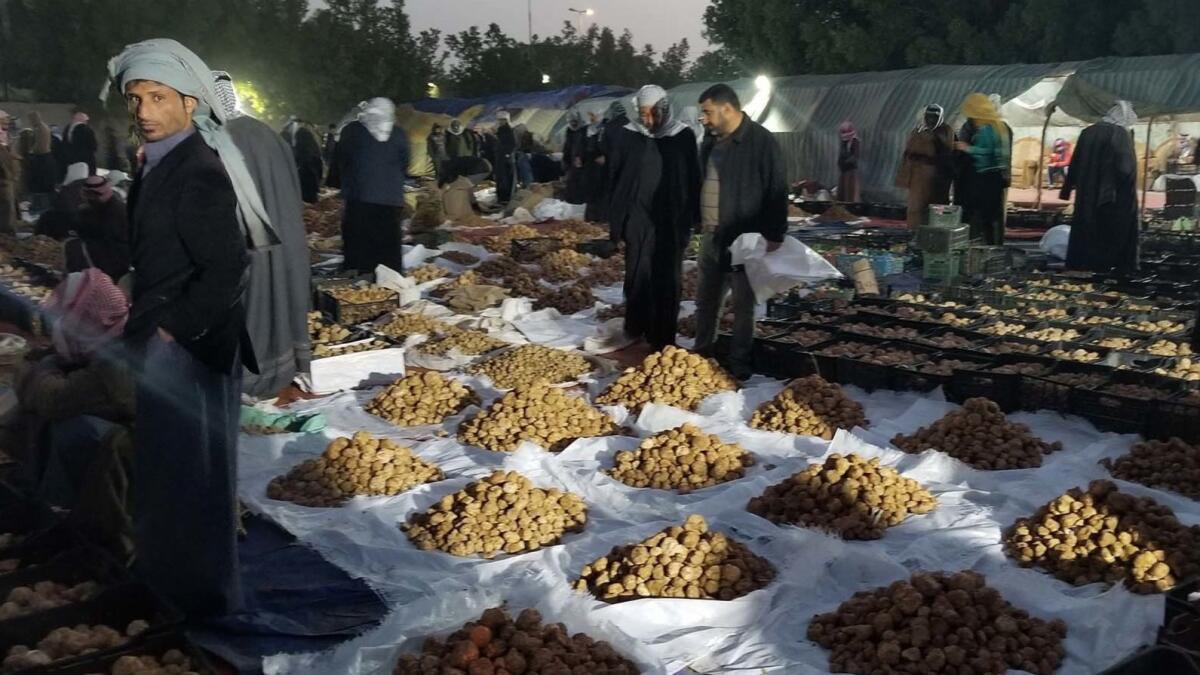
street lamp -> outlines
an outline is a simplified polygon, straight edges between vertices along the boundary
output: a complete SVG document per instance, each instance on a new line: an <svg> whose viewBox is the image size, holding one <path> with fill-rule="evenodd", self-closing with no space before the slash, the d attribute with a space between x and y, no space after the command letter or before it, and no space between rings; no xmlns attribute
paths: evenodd
<svg viewBox="0 0 1200 675"><path fill-rule="evenodd" d="M577 15L577 29L578 33L582 34L582 23L585 16L589 17L594 16L595 12L592 8L582 9L569 8L569 11Z"/></svg>

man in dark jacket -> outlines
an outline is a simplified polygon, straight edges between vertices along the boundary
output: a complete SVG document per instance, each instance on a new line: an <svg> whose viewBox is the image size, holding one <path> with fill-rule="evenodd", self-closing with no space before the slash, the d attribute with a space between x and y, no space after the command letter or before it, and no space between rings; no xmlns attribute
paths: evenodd
<svg viewBox="0 0 1200 675"><path fill-rule="evenodd" d="M85 163L88 167L88 175L95 175L97 166L96 155L98 148L98 141L95 133L89 125L89 116L78 109L73 115L72 120L65 131L63 139L65 159L68 166L75 163Z"/></svg>
<svg viewBox="0 0 1200 675"><path fill-rule="evenodd" d="M718 319L726 292L732 285L735 320L731 345L726 364L733 375L744 379L750 375L755 299L743 268L731 269L729 248L741 234L759 233L766 239L768 253L778 249L782 242L787 222L787 181L782 152L772 134L743 113L736 93L727 85L717 84L700 95L702 121L709 134L701 151L700 163L703 176L700 201L703 238L698 261L700 277L697 299L697 324L696 351L711 356L714 347Z"/></svg>
<svg viewBox="0 0 1200 675"><path fill-rule="evenodd" d="M401 210L405 203L405 184L409 162L409 152L406 132L395 125L395 106L388 98L374 98L367 103L357 120L344 127L338 145L335 163L341 179L341 191L345 202L342 229L345 268L365 272L373 272L378 264L382 264L398 272L402 271L402 253Z"/></svg>
<svg viewBox="0 0 1200 675"><path fill-rule="evenodd" d="M236 457L242 365L255 369L246 334L243 299L247 268L247 244L243 224L254 246L274 235L241 155L227 133L208 67L190 51L173 40L152 40L132 45L109 63L109 76L124 96L144 143L144 160L129 196L134 271L133 303L124 338L136 354L137 392L132 485L132 504L139 576L192 616L221 615L236 608L240 600L236 544Z"/></svg>
<svg viewBox="0 0 1200 675"><path fill-rule="evenodd" d="M641 121L631 123L623 130L622 151L613 163L614 197L611 207L610 235L614 241L625 243L625 334L631 338L644 338L656 350L675 343L681 294L681 264L692 230L699 222L700 167L697 160L695 135L687 125L671 118L666 90L650 84L637 92Z"/></svg>

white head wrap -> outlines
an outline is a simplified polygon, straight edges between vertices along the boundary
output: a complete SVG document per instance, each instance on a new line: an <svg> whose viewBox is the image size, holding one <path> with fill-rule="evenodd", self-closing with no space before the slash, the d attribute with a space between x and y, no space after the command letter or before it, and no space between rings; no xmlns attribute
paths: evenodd
<svg viewBox="0 0 1200 675"><path fill-rule="evenodd" d="M1137 116L1130 102L1123 100L1118 100L1103 118L1103 121L1125 128L1131 128L1137 121Z"/></svg>
<svg viewBox="0 0 1200 675"><path fill-rule="evenodd" d="M941 125L944 119L944 108L940 105L935 103L931 103L924 108L921 113L919 122L918 131L923 131L935 129ZM936 114L937 118L936 122L931 127L926 121L926 116L932 114Z"/></svg>
<svg viewBox="0 0 1200 675"><path fill-rule="evenodd" d="M239 100L231 77L227 71L213 71L214 88L227 120L235 119L242 116L239 106Z"/></svg>
<svg viewBox="0 0 1200 675"><path fill-rule="evenodd" d="M511 116L509 112L501 110L496 115L496 119L501 123L511 122Z"/></svg>
<svg viewBox="0 0 1200 675"><path fill-rule="evenodd" d="M108 63L108 78L100 94L101 100L106 100L111 86L115 84L123 93L127 84L135 80L148 80L158 82L198 101L192 119L196 130L207 145L217 152L235 191L239 217L251 243L257 249L279 242L243 156L225 127L226 115L214 87L212 72L197 55L176 41L167 39L153 39L131 45Z"/></svg>
<svg viewBox="0 0 1200 675"><path fill-rule="evenodd" d="M86 179L89 174L89 168L87 164L83 162L79 162L68 165L63 183L65 185L78 181Z"/></svg>
<svg viewBox="0 0 1200 675"><path fill-rule="evenodd" d="M669 100L666 92L662 87L655 85L646 85L639 90L635 98L638 108L653 107L658 110L663 122L657 131L652 131L644 126L639 119L631 120L625 128L655 138L662 138L674 136L689 127L683 122L672 118Z"/></svg>
<svg viewBox="0 0 1200 675"><path fill-rule="evenodd" d="M375 97L366 102L358 116L358 118L377 141L383 142L389 139L395 125L395 105L390 99L383 97Z"/></svg>
<svg viewBox="0 0 1200 675"><path fill-rule="evenodd" d="M1001 96L997 93L993 93L988 95L988 99L994 106L998 113L1003 105L1003 101Z"/></svg>

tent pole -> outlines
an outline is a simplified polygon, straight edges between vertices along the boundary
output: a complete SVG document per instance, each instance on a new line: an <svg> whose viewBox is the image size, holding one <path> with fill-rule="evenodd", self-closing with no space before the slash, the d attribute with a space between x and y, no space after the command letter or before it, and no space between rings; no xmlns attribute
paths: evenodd
<svg viewBox="0 0 1200 675"><path fill-rule="evenodd" d="M1141 202L1139 214L1139 230L1143 227L1145 220L1146 200L1149 182L1149 163L1151 139L1151 133L1155 117L1151 116L1148 122L1146 140L1144 151L1143 163L1144 167L1143 172L1143 182L1141 196Z"/></svg>
<svg viewBox="0 0 1200 675"><path fill-rule="evenodd" d="M1037 195L1035 208L1040 211L1042 206L1043 182L1045 151L1045 145L1050 119L1055 109L1055 104L1051 103L1047 109L1045 120L1043 124L1041 135L1040 149L1038 159L1038 167L1035 180L1037 181Z"/></svg>

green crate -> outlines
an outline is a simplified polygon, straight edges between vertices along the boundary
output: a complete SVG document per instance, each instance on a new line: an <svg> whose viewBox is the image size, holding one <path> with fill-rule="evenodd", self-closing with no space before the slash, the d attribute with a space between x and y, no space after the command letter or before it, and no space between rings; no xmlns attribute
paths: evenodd
<svg viewBox="0 0 1200 675"><path fill-rule="evenodd" d="M970 245L969 226L944 227L934 226L923 226L916 229L916 235L913 243L915 247L920 249L926 253L941 254L968 249Z"/></svg>
<svg viewBox="0 0 1200 675"><path fill-rule="evenodd" d="M925 254L923 258L923 279L948 282L962 275L963 256L961 252L951 252L944 254Z"/></svg>
<svg viewBox="0 0 1200 675"><path fill-rule="evenodd" d="M970 246L966 252L964 273L969 276L978 276L982 275L989 276L1002 274L1010 268L1012 263L1012 256L1006 246Z"/></svg>
<svg viewBox="0 0 1200 675"><path fill-rule="evenodd" d="M932 227L944 227L953 228L961 225L962 219L962 211L961 206L955 205L939 205L935 204L929 206L929 212L928 225Z"/></svg>

